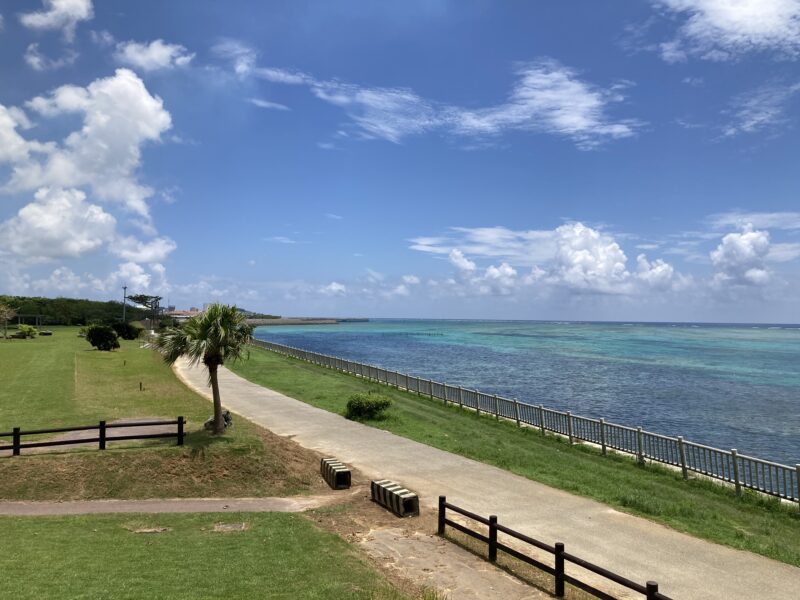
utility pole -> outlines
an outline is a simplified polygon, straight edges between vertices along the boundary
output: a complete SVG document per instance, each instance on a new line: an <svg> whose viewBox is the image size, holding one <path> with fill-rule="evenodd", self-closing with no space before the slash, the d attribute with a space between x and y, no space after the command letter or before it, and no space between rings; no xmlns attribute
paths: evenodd
<svg viewBox="0 0 800 600"><path fill-rule="evenodd" d="M123 286L124 295L123 298L123 308L122 321L125 322L126 320L126 310L127 290L127 286Z"/></svg>

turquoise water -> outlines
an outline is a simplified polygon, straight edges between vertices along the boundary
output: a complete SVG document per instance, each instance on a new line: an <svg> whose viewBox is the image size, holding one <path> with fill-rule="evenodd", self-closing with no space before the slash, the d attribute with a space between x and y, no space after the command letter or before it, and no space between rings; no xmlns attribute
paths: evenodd
<svg viewBox="0 0 800 600"><path fill-rule="evenodd" d="M669 435L683 435L686 439L792 465L800 462L800 326L726 325L484 321L375 320L367 323L345 323L337 325L257 328L256 337L433 379L592 417L596 417Z"/></svg>

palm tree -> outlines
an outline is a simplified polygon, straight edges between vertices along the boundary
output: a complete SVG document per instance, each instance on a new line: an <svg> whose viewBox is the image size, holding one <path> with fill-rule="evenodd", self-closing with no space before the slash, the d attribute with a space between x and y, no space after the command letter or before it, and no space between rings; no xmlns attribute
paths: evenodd
<svg viewBox="0 0 800 600"><path fill-rule="evenodd" d="M247 345L252 335L252 327L246 323L246 316L234 306L215 303L208 307L202 314L189 319L179 327L170 327L158 335L154 344L168 364L173 364L185 354L193 366L201 362L208 368L209 381L212 389L214 411L214 420L213 433L219 434L224 432L224 425L218 379L218 367L228 361L235 361L244 357L247 353Z"/></svg>

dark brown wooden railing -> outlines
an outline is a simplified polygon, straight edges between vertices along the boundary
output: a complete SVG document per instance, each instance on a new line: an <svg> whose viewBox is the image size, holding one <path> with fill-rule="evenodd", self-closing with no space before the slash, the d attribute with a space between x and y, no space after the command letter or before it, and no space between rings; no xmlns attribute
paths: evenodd
<svg viewBox="0 0 800 600"><path fill-rule="evenodd" d="M104 421L100 421L98 425L31 430L22 431L19 427L15 427L11 432L0 432L0 438L11 436L13 442L9 445L0 445L0 450L12 450L12 456L19 456L22 449L33 448L98 443L98 450L105 450L108 442L168 438L177 438L177 446L183 446L185 437L184 431L186 422L184 416L178 416L176 420L158 421L148 421L108 424ZM99 431L97 437L89 437L77 439L23 442L21 437L26 436L93 430ZM176 432L152 433L138 433L108 437L108 429L145 427L149 426L169 426L176 425Z"/></svg>
<svg viewBox="0 0 800 600"><path fill-rule="evenodd" d="M551 545L523 534L498 523L496 516L492 515L487 518L447 502L445 496L440 496L438 511L438 534L443 536L447 526L488 545L488 560L496 563L498 550L504 552L510 556L554 576L554 591L556 597L563 597L565 593L565 584L569 584L603 600L615 600L614 596L566 573L564 563L571 563L614 582L619 585L644 595L647 600L672 600L660 593L656 582L648 581L643 585L626 578L565 551L564 543L559 542ZM511 547L498 541L498 531L518 540L555 556L553 566L546 564ZM447 518L447 509L484 525L489 528L488 536Z"/></svg>

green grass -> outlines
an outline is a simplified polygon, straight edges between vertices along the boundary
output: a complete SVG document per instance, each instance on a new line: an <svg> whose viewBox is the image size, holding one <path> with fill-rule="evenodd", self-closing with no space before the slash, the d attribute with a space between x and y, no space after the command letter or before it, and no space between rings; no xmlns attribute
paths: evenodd
<svg viewBox="0 0 800 600"><path fill-rule="evenodd" d="M121 348L113 352L98 352L77 335L78 327L56 327L53 336L27 340L0 340L0 362L4 369L0 385L0 433L17 426L27 429L88 425L104 420L134 417L188 417L186 447L178 448L172 440L109 444L109 450L77 449L64 454L30 455L0 459L0 498L37 500L56 499L290 495L308 490L314 480L314 468L308 455L298 454L293 446L239 417L224 436L211 436L201 428L212 411L211 404L182 384L154 351L139 347L138 341L121 341ZM310 461L308 465L292 465L304 458Z"/></svg>
<svg viewBox="0 0 800 600"><path fill-rule="evenodd" d="M573 446L559 437L541 434L533 428L518 428L512 423L483 416L429 399L259 349L253 349L249 361L232 367L234 371L252 381L329 411L344 414L347 398L354 393L377 389L395 401L386 418L372 425L420 442L502 468L548 485L598 500L621 510L648 518L696 536L800 566L800 512L796 506L789 507L749 492L738 500L730 489L702 480L683 481L679 473L655 465L642 467L626 457L617 455L602 456L596 449L582 445Z"/></svg>
<svg viewBox="0 0 800 600"><path fill-rule="evenodd" d="M3 539L12 544L0 552L0 597L18 600L45 598L191 599L246 598L337 600L341 599L402 600L407 598L392 587L345 542L337 536L320 530L305 517L291 514L224 514L117 515L56 517L0 518ZM247 531L222 533L213 532L215 523L248 523ZM168 527L169 531L162 533L133 533L136 528Z"/></svg>

